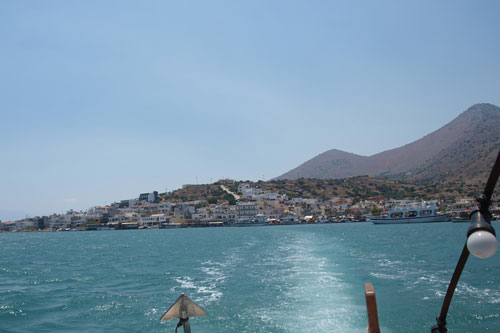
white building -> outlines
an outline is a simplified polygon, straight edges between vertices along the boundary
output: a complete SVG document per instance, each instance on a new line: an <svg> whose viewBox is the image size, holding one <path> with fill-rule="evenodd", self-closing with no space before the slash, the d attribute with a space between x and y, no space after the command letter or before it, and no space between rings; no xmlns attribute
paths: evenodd
<svg viewBox="0 0 500 333"><path fill-rule="evenodd" d="M158 212L163 214L167 214L173 211L173 206L174 208L175 204L168 202L163 202L158 205Z"/></svg>
<svg viewBox="0 0 500 333"><path fill-rule="evenodd" d="M153 214L153 215L145 217L141 217L140 221L142 225L150 227L157 226L159 226L164 223L169 223L170 219L168 215L162 214Z"/></svg>
<svg viewBox="0 0 500 333"><path fill-rule="evenodd" d="M256 202L238 202L236 206L236 214L238 218L238 220L245 220L249 218L252 218L256 216L258 212Z"/></svg>
<svg viewBox="0 0 500 333"><path fill-rule="evenodd" d="M109 212L110 208L109 206L97 206L93 207L88 210L88 214L91 215L101 215L105 214Z"/></svg>
<svg viewBox="0 0 500 333"><path fill-rule="evenodd" d="M238 187L238 192L240 192L241 193L243 198L249 199L253 199L257 198L255 197L265 192L261 189L252 187L250 184L240 184Z"/></svg>

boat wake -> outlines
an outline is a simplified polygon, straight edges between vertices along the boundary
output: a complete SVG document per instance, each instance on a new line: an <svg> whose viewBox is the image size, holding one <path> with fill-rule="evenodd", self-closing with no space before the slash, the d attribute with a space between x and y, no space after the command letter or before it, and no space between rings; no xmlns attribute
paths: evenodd
<svg viewBox="0 0 500 333"><path fill-rule="evenodd" d="M363 309L356 305L351 298L345 291L348 286L342 279L342 273L335 273L335 264L330 262L320 254L314 251L319 241L316 235L310 234L306 237L290 234L281 244L276 251L267 257L260 265L271 266L267 271L273 272L256 278L260 278L260 284L268 288L279 289L279 293L275 293L275 305L271 308L263 308L256 311L260 320L269 323L274 322L279 329L291 332L326 332L330 331L343 332L359 330L360 324L365 318L360 314L364 314Z"/></svg>
<svg viewBox="0 0 500 333"><path fill-rule="evenodd" d="M231 273L235 264L240 260L239 251L231 251L231 253L222 253L223 260L219 261L215 260L208 260L200 262L199 267L196 267L192 275L178 276L172 278L175 282L175 286L169 290L175 294L186 293L194 301L203 306L208 306L212 303L219 301L223 295L222 289L228 277Z"/></svg>

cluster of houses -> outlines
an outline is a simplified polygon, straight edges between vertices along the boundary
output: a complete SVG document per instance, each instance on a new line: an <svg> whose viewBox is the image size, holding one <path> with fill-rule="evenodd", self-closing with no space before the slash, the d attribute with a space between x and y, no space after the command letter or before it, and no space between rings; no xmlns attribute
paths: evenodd
<svg viewBox="0 0 500 333"><path fill-rule="evenodd" d="M198 200L182 202L161 201L158 192L142 193L137 199L125 200L106 206L91 207L88 211L69 211L65 214L56 214L0 223L0 231L34 231L41 230L52 231L157 228L243 226L263 224L293 224L302 223L359 222L368 221L370 216L378 215L394 206L407 206L420 204L419 200L385 200L381 196L362 201L346 198L334 197L325 201L314 198L289 198L284 194L265 191L257 187L245 183L238 186L238 193L233 193L223 186L222 188L235 196L236 202L233 206L228 203L210 204L205 200ZM452 216L463 217L476 207L475 198L457 198L454 203L427 202L445 208ZM499 203L493 206L494 214L499 212Z"/></svg>

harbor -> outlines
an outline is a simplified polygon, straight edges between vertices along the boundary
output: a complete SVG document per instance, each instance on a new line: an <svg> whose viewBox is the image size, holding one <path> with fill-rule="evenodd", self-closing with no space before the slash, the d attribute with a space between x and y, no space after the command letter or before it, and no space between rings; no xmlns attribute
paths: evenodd
<svg viewBox="0 0 500 333"><path fill-rule="evenodd" d="M156 191L140 194L137 198L119 201L103 206L95 206L83 211L70 210L65 213L43 216L29 217L19 220L0 223L0 232L41 231L101 231L118 230L229 227L271 226L303 224L350 223L372 222L378 224L468 221L469 213L478 208L475 197L459 197L444 199L433 199L425 201L421 198L409 198L397 199L380 195L366 198L333 196L329 198L309 197L292 197L284 193L263 190L260 186L249 183L225 179L212 184L211 188L227 190L231 203L226 196L220 196L218 200L206 199L202 197L187 201L181 201L168 194L160 194ZM491 209L494 219L498 220L500 213L500 197L493 197ZM235 192L229 191L223 184L231 184ZM208 187L208 185L191 186L192 188Z"/></svg>

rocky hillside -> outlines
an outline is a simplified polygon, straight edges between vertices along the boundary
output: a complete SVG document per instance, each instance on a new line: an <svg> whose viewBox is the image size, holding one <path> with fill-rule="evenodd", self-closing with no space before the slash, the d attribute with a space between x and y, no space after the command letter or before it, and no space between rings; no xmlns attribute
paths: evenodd
<svg viewBox="0 0 500 333"><path fill-rule="evenodd" d="M346 178L359 175L368 175L369 173L366 165L370 163L370 158L334 149L332 149L315 157L296 168L281 176L275 179L291 179L306 178L329 179L337 179Z"/></svg>
<svg viewBox="0 0 500 333"><path fill-rule="evenodd" d="M401 147L386 151L367 157L335 150L331 150L321 154L276 179L316 178L323 179L335 179L362 175L379 176L409 180L413 182L446 181L464 181L468 182L485 181L500 147L500 108L490 104L475 104L448 124L416 141Z"/></svg>
<svg viewBox="0 0 500 333"><path fill-rule="evenodd" d="M411 174L406 177L410 180L423 181L438 179L457 180L469 183L485 183L500 149L500 108L489 104L479 104L470 108L454 121L464 130L462 136L440 151L440 152L413 169Z"/></svg>

